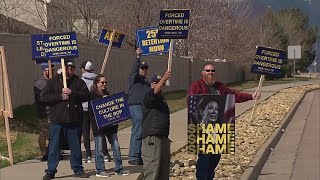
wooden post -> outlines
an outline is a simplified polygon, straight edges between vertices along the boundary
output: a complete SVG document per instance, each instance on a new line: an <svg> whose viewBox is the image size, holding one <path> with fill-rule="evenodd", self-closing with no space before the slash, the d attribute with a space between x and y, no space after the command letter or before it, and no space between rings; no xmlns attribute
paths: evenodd
<svg viewBox="0 0 320 180"><path fill-rule="evenodd" d="M171 38L170 43L169 53L168 64L167 71L171 71L172 69L172 61L173 47L174 40L172 39ZM166 82L166 86L170 86L170 80L169 78Z"/></svg>
<svg viewBox="0 0 320 180"><path fill-rule="evenodd" d="M258 94L260 91L260 89L265 78L265 75L261 75L260 78L259 84L257 90ZM252 113L251 118L251 123L255 117L255 113L256 109L257 99L255 99L255 100Z"/></svg>
<svg viewBox="0 0 320 180"><path fill-rule="evenodd" d="M110 36L110 38L107 51L106 52L104 60L102 66L100 73L101 74L103 74L105 70L105 68L110 52L112 45L113 39L116 32L117 31L113 30Z"/></svg>
<svg viewBox="0 0 320 180"><path fill-rule="evenodd" d="M62 73L63 81L63 87L66 88L67 88L66 77L66 68L65 63L63 57L61 60Z"/></svg>
<svg viewBox="0 0 320 180"><path fill-rule="evenodd" d="M12 166L13 164L13 157L11 139L9 122L9 118L13 118L12 107L10 90L9 85L7 69L6 62L4 47L2 45L0 48L1 61L2 65L1 69L2 67L3 86L1 85L0 87L2 87L4 92L3 95L5 96L3 99L4 103L3 101L4 108L3 106L3 115L5 119L5 124L7 141L8 149L9 161Z"/></svg>
<svg viewBox="0 0 320 180"><path fill-rule="evenodd" d="M12 166L13 164L13 155L12 148L11 139L10 128L9 123L9 119L7 115L4 116L5 120L5 125L6 131L7 141L8 149L9 161Z"/></svg>
<svg viewBox="0 0 320 180"><path fill-rule="evenodd" d="M51 79L53 75L52 69L52 65L51 60L48 60L49 76L49 79Z"/></svg>

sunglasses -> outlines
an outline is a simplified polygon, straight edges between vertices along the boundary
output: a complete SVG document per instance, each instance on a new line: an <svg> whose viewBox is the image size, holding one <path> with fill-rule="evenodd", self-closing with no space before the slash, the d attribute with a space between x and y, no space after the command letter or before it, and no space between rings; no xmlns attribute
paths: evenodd
<svg viewBox="0 0 320 180"><path fill-rule="evenodd" d="M215 72L215 69L211 70L204 70L207 72Z"/></svg>
<svg viewBox="0 0 320 180"><path fill-rule="evenodd" d="M148 67L141 67L140 69L144 70L148 70Z"/></svg>
<svg viewBox="0 0 320 180"><path fill-rule="evenodd" d="M98 82L102 84L107 84L107 82L105 81L101 81L103 82Z"/></svg>

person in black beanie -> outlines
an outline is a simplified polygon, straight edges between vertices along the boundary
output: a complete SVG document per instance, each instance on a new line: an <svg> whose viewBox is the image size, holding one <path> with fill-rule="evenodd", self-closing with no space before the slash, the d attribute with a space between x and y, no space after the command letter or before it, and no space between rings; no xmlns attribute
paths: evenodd
<svg viewBox="0 0 320 180"><path fill-rule="evenodd" d="M153 75L151 82L151 87L150 91L146 94L143 103L143 112L142 135L142 156L144 164L143 167L144 172L143 172L145 180L169 180L170 166L170 139L168 138L169 134L170 124L170 111L168 106L161 92L162 92L163 87L171 75L171 71L166 71L162 78L160 75Z"/></svg>

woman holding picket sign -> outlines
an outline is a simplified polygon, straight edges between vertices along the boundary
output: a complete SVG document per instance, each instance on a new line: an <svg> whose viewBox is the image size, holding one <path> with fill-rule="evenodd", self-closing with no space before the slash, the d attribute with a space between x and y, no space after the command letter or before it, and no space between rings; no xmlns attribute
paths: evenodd
<svg viewBox="0 0 320 180"><path fill-rule="evenodd" d="M96 176L101 177L110 177L110 174L106 173L105 168L104 156L102 150L103 150L102 143L102 137L105 136L107 137L112 147L115 165L115 171L117 175L128 175L131 173L128 171L123 169L122 165L122 161L119 143L117 133L118 129L118 125L117 124L98 129L93 113L92 108L89 108L90 116L90 121L95 139L95 164L97 172ZM107 84L106 78L102 74L98 74L95 78L91 87L90 94L90 100L93 100L101 98L105 96L109 95L109 93L106 86Z"/></svg>

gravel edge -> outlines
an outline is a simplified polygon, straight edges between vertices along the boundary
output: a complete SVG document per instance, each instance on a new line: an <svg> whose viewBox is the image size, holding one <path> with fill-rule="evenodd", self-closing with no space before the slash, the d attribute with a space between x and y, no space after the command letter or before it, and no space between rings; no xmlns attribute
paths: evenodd
<svg viewBox="0 0 320 180"><path fill-rule="evenodd" d="M271 151L271 148L274 148L280 139L282 135L283 134L282 129L286 129L287 125L288 125L299 106L306 95L308 93L312 91L319 90L320 88L316 88L314 89L306 90L299 98L299 99L291 108L287 114L284 118L279 126L272 134L267 140L261 147L255 155L253 159L250 163L248 167L242 175L240 179L241 180L256 180L258 177L264 165L268 158Z"/></svg>

